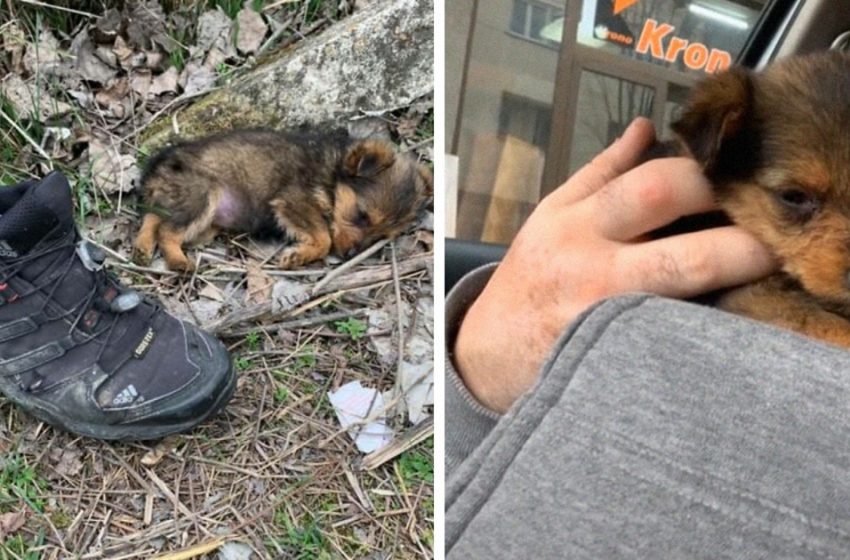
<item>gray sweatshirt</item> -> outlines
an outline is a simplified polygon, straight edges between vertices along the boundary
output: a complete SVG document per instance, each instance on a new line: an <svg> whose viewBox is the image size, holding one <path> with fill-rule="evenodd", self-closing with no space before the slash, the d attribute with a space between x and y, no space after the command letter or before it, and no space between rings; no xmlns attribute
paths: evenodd
<svg viewBox="0 0 850 560"><path fill-rule="evenodd" d="M581 559L850 559L850 352L706 307L644 295L629 295L601 302L568 326L542 368L537 384L502 417L482 407L467 391L448 360L446 366L446 550L448 559L576 558ZM468 274L446 300L447 342L451 350L461 317L492 274L492 266Z"/></svg>

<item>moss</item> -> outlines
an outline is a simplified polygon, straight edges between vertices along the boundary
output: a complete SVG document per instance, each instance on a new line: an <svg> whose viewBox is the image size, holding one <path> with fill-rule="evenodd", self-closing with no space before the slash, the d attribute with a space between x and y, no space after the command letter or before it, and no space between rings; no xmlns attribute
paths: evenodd
<svg viewBox="0 0 850 560"><path fill-rule="evenodd" d="M214 92L185 111L177 114L177 121L180 128L180 139L192 139L212 133L239 127L272 126L278 120L273 113L255 103L251 102L250 98L232 93ZM141 135L142 150L152 154L174 139L171 118L158 120Z"/></svg>

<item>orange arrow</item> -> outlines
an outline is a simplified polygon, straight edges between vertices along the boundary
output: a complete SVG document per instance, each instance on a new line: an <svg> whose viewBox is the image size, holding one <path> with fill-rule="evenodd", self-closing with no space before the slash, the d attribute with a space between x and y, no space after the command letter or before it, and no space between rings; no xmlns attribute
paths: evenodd
<svg viewBox="0 0 850 560"><path fill-rule="evenodd" d="M614 5L613 14L616 15L635 4L640 0L614 0Z"/></svg>

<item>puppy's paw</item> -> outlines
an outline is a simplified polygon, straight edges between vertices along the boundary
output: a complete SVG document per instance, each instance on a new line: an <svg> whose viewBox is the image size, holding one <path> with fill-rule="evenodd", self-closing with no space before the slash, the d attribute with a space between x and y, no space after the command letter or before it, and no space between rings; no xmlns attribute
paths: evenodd
<svg viewBox="0 0 850 560"><path fill-rule="evenodd" d="M155 244L150 237L142 234L140 234L134 241L133 246L132 259L137 265L146 266L151 262L155 248Z"/></svg>
<svg viewBox="0 0 850 560"><path fill-rule="evenodd" d="M172 257L170 258L166 256L166 265L170 270L184 274L192 273L195 269L194 263L184 256L180 257Z"/></svg>
<svg viewBox="0 0 850 560"><path fill-rule="evenodd" d="M279 268L286 270L297 268L311 262L299 248L292 247L284 250L278 262Z"/></svg>
<svg viewBox="0 0 850 560"><path fill-rule="evenodd" d="M132 261L136 264L142 266L148 266L152 259L154 250L153 247L147 247L135 244L133 248L132 257Z"/></svg>

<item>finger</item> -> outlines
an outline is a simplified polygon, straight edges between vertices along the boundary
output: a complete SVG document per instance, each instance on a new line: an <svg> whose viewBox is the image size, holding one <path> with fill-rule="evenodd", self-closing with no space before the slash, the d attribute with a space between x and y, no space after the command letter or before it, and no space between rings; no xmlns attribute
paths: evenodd
<svg viewBox="0 0 850 560"><path fill-rule="evenodd" d="M667 158L650 161L619 176L580 204L588 206L599 234L610 240L628 241L666 225L683 216L705 212L716 208L711 186L694 160L686 158Z"/></svg>
<svg viewBox="0 0 850 560"><path fill-rule="evenodd" d="M736 226L726 226L634 245L624 246L617 255L614 268L619 279L618 288L624 291L644 291L674 298L687 298L722 288L730 287L757 280L776 270L778 266L764 246L749 233Z"/></svg>
<svg viewBox="0 0 850 560"><path fill-rule="evenodd" d="M647 149L652 145L655 139L655 130L651 121L643 117L638 117L627 127L622 136L577 172L565 183L552 193L553 201L564 204L568 204L584 198L601 188L607 183L639 163Z"/></svg>

